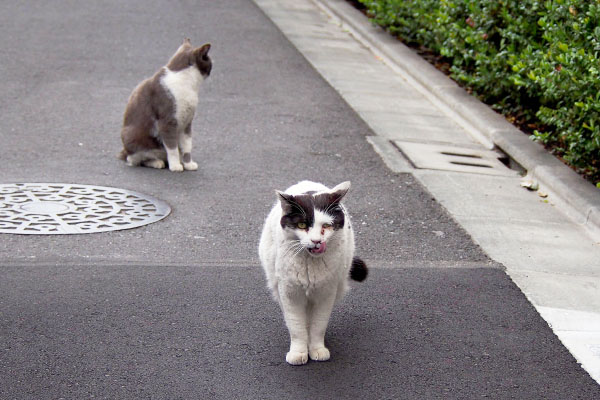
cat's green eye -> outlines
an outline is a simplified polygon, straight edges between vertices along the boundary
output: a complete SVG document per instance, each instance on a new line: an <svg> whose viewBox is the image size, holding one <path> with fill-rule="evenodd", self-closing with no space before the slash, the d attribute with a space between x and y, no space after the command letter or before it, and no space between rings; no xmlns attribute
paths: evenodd
<svg viewBox="0 0 600 400"><path fill-rule="evenodd" d="M328 229L332 227L332 225L327 223L326 223L321 226L325 229Z"/></svg>
<svg viewBox="0 0 600 400"><path fill-rule="evenodd" d="M305 229L307 228L307 224L303 222L298 222L297 224L297 228L301 229Z"/></svg>

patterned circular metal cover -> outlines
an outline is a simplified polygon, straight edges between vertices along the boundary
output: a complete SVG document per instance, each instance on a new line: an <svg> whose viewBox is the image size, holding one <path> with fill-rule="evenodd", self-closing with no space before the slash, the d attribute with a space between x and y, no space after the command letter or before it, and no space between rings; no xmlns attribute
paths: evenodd
<svg viewBox="0 0 600 400"><path fill-rule="evenodd" d="M122 189L107 187L75 184L45 183L16 183L14 184L0 184L0 233L27 234L82 234L129 229L149 224L165 218L171 210L168 204L151 196Z"/></svg>

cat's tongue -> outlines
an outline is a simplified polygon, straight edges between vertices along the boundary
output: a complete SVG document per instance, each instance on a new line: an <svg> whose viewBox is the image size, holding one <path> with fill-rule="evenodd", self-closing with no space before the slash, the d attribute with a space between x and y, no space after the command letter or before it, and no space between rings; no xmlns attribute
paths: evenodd
<svg viewBox="0 0 600 400"><path fill-rule="evenodd" d="M316 247L311 249L311 252L315 254L321 254L325 252L326 250L326 244L326 243L324 242L320 243L320 248L316 248Z"/></svg>

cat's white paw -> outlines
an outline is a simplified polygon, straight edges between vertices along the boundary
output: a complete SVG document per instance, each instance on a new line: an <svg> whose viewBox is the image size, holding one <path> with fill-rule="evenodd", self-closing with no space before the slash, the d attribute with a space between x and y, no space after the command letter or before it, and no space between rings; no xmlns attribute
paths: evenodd
<svg viewBox="0 0 600 400"><path fill-rule="evenodd" d="M182 172L184 169L183 165L180 163L176 164L169 164L169 167L170 171L177 172Z"/></svg>
<svg viewBox="0 0 600 400"><path fill-rule="evenodd" d="M328 349L324 347L321 348L309 350L309 355L311 360L320 361L326 361L330 359L330 353Z"/></svg>
<svg viewBox="0 0 600 400"><path fill-rule="evenodd" d="M162 169L166 168L164 167L166 166L164 161L162 160L154 159L156 160L150 160L145 162L144 165L151 168Z"/></svg>
<svg viewBox="0 0 600 400"><path fill-rule="evenodd" d="M299 352L291 351L287 353L286 358L286 362L292 365L302 365L307 363L308 361L308 354L305 352Z"/></svg>
<svg viewBox="0 0 600 400"><path fill-rule="evenodd" d="M198 169L198 164L195 162L192 161L188 163L184 163L183 166L185 170L192 170L194 171Z"/></svg>

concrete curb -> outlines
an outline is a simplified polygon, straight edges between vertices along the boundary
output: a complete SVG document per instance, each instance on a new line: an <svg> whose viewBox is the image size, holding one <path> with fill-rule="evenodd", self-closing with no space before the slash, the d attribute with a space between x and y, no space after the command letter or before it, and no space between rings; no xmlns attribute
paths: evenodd
<svg viewBox="0 0 600 400"><path fill-rule="evenodd" d="M448 109L452 111L461 119L503 151L526 170L530 176L557 198L567 213L595 236L600 237L600 191L545 150L541 145L534 142L511 124L502 116L467 92L405 45L391 36L380 27L372 25L368 19L345 0L312 0L325 12L337 19L364 45L383 56L423 89L427 91Z"/></svg>

